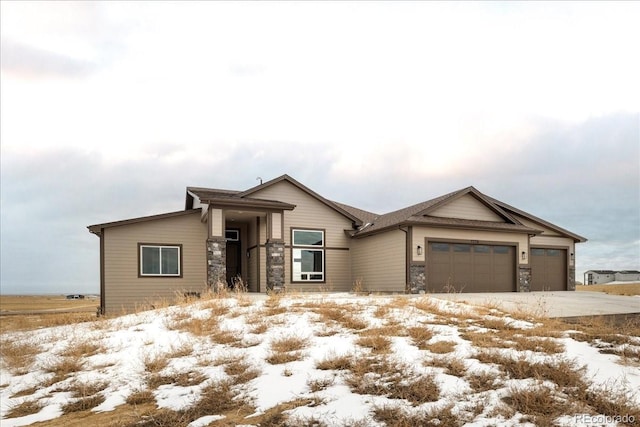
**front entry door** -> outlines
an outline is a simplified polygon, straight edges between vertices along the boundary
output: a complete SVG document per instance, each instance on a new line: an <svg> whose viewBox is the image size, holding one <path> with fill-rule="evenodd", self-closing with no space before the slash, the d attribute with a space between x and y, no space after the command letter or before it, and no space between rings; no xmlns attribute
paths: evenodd
<svg viewBox="0 0 640 427"><path fill-rule="evenodd" d="M241 247L239 237L240 231L236 229L228 229L226 232L227 239L226 248L226 279L228 287L233 287L236 281L241 278Z"/></svg>

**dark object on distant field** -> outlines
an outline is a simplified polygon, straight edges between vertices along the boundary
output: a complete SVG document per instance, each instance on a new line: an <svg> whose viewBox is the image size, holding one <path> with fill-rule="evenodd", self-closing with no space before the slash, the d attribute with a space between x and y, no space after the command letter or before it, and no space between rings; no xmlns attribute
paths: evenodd
<svg viewBox="0 0 640 427"><path fill-rule="evenodd" d="M71 294L66 296L66 299L70 300L75 299L85 299L85 296L81 294Z"/></svg>

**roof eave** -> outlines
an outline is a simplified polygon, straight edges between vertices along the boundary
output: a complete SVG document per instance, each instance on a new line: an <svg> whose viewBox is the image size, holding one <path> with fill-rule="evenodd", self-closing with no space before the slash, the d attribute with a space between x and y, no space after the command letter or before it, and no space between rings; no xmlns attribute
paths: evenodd
<svg viewBox="0 0 640 427"><path fill-rule="evenodd" d="M541 225L551 229L566 237L572 238L575 243L583 243L589 240L584 237L571 232L563 228L542 219L531 214L516 208L505 203L494 199L495 203L506 209L511 211L528 219Z"/></svg>
<svg viewBox="0 0 640 427"><path fill-rule="evenodd" d="M451 194L447 197L441 200L424 210L414 215L419 216L427 215L437 209L447 204L468 194L470 194L495 213L505 220L517 225L523 225L516 219L498 205L495 200L483 194L473 186L469 186Z"/></svg>
<svg viewBox="0 0 640 427"><path fill-rule="evenodd" d="M285 174L278 177L258 185L238 194L238 196L244 198L249 195L280 182L286 181L315 198L322 203L338 212L352 221L358 226L362 224L361 220L324 197L307 187L288 175Z"/></svg>
<svg viewBox="0 0 640 427"><path fill-rule="evenodd" d="M472 230L478 230L522 234L526 233L527 234L533 236L542 234L543 231L522 226L523 227L515 229L503 228L496 228L487 226L468 224L449 224L427 223L420 221L407 220L399 223L393 224L377 229L365 230L362 232L356 232L352 237L357 238L372 235L407 226L417 226L441 228L450 228Z"/></svg>
<svg viewBox="0 0 640 427"><path fill-rule="evenodd" d="M244 198L240 199L228 198L230 199L207 198L200 201L220 208L233 208L237 209L250 208L257 208L291 210L295 209L296 205L283 202L269 201L257 199L250 199Z"/></svg>
<svg viewBox="0 0 640 427"><path fill-rule="evenodd" d="M116 221L106 223L98 224L87 226L88 230L93 234L99 235L103 229L113 227L144 222L175 217L179 216L192 214L200 211L202 209L199 208L195 209L185 210L154 215L149 216L139 217Z"/></svg>

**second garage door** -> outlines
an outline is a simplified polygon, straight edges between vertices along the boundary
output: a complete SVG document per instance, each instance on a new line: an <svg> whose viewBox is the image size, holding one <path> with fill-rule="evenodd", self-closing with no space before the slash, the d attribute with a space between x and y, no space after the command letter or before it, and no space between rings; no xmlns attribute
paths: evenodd
<svg viewBox="0 0 640 427"><path fill-rule="evenodd" d="M562 249L546 248L531 248L531 291L563 291L567 289L567 251Z"/></svg>
<svg viewBox="0 0 640 427"><path fill-rule="evenodd" d="M515 291L515 247L502 245L465 244L461 243L431 242L428 246L428 252L426 268L427 285L430 292L506 292Z"/></svg>

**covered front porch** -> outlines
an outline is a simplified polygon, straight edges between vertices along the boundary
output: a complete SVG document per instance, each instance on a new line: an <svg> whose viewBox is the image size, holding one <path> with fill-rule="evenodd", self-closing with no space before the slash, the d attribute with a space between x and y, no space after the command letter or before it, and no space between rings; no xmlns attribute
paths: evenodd
<svg viewBox="0 0 640 427"><path fill-rule="evenodd" d="M207 284L214 290L219 290L225 287L238 288L252 292L263 292L283 289L285 285L285 253L284 216L286 211L292 211L296 206L278 201L256 200L220 200L204 199L202 220L208 223L208 236L206 244L207 256Z"/></svg>

